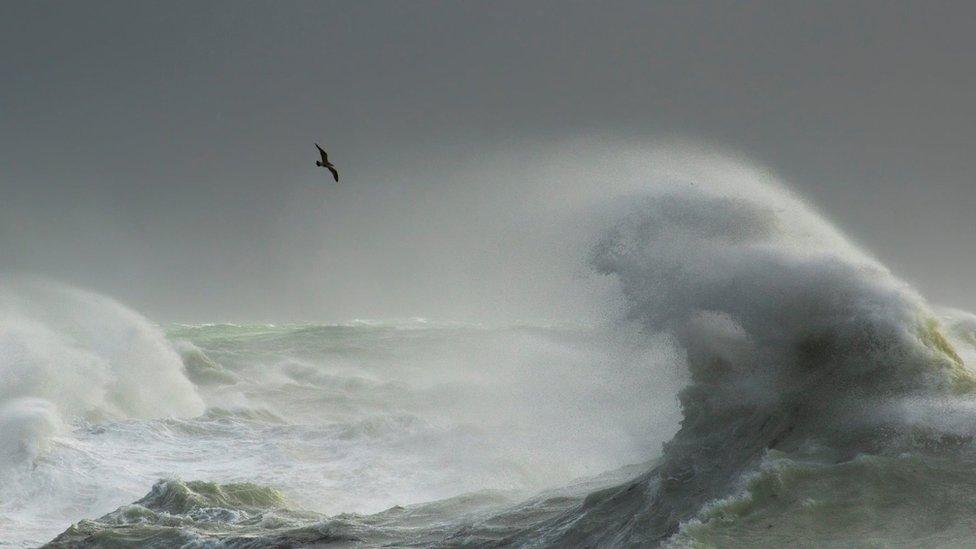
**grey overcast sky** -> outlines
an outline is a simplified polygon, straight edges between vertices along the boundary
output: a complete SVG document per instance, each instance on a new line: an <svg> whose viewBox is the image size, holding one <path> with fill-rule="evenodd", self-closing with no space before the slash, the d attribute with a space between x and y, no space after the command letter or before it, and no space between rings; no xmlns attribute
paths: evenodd
<svg viewBox="0 0 976 549"><path fill-rule="evenodd" d="M438 2L140 1L83 2L11 1L0 3L0 259L4 271L39 273L114 296L157 320L331 320L384 316L478 317L515 278L542 276L543 271L498 264L494 231L516 230L521 201L516 183L537 147L590 135L633 141L675 138L712 144L768 166L845 231L936 302L976 310L972 281L976 272L976 2L702 2L594 1ZM465 166L490 164L494 154L510 157L496 175L509 200L473 187L494 185L490 176L464 177ZM314 140L327 147L345 179L337 189L314 166Z"/></svg>

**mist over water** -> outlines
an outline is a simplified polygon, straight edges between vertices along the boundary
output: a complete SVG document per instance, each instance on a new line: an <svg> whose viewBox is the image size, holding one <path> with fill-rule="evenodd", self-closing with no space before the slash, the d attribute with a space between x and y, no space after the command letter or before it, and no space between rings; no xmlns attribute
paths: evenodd
<svg viewBox="0 0 976 549"><path fill-rule="evenodd" d="M425 256L444 272L431 283L464 303L431 305L436 310L468 313L465 323L418 319L283 325L157 325L111 299L50 282L4 279L0 303L0 453L0 529L7 544L30 547L63 533L55 544L179 545L218 540L230 547L338 541L427 546L726 546L876 540L880 545L960 545L972 522L972 433L976 321L967 313L936 308L762 169L691 144L642 146L610 141L582 140L553 147L530 159L505 153L452 175L465 184L443 203L478 203L477 213L447 212L433 230L470 248ZM458 263L471 256L485 275L481 289ZM518 174L479 194L473 191L499 170Z"/></svg>

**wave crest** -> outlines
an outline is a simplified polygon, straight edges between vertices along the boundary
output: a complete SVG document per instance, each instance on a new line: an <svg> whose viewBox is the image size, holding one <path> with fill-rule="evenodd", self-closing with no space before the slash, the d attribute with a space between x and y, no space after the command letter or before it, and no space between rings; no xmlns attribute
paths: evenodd
<svg viewBox="0 0 976 549"><path fill-rule="evenodd" d="M55 283L4 279L0 281L0 435L0 448L17 448L20 455L31 455L25 448L43 448L42 439L55 433L59 424L77 419L96 420L107 418L139 418L198 415L205 408L193 385L185 376L181 359L166 340L164 334L143 317L108 298ZM28 440L28 429L36 440Z"/></svg>
<svg viewBox="0 0 976 549"><path fill-rule="evenodd" d="M705 504L734 492L744 472L754 469L769 450L793 451L817 439L835 447L842 460L866 451L880 451L918 434L912 425L898 423L910 415L884 416L890 402L973 392L976 382L924 299L785 190L756 178L740 189L716 176L675 193L632 198L612 209L612 221L591 252L594 268L619 280L629 317L651 333L669 333L684 351L691 382L679 395L683 416L680 430L665 446L661 465L629 484L589 496L581 508L537 529L526 537L546 545L645 545L659 543L676 532L680 524L698 514Z"/></svg>

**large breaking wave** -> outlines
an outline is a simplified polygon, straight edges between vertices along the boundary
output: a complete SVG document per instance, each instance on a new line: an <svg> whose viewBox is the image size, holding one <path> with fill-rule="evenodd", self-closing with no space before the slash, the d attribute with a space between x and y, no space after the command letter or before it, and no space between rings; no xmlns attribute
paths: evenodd
<svg viewBox="0 0 976 549"><path fill-rule="evenodd" d="M527 536L545 545L652 545L667 539L714 501L733 495L749 471L758 469L770 452L801 452L816 446L833 461L852 460L866 453L898 453L926 439L934 445L961 443L958 434L946 429L944 421L923 423L903 411L933 401L946 403L941 411L957 410L946 400L973 392L974 380L937 315L915 291L850 243L786 192L775 188L751 188L752 194L697 187L694 191L635 198L618 208L618 218L593 251L594 267L619 279L628 304L628 315L651 332L670 332L684 351L692 382L679 394L684 417L679 432L665 446L661 464L634 482L590 497L581 507Z"/></svg>

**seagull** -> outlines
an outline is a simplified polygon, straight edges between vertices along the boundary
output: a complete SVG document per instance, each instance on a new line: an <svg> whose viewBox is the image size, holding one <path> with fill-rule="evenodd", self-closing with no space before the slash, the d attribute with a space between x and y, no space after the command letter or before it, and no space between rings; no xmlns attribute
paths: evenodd
<svg viewBox="0 0 976 549"><path fill-rule="evenodd" d="M319 152L321 157L321 161L316 161L316 166L323 167L327 168L331 173L338 184L339 180L339 176L337 171L334 165L328 161L328 155L316 142L316 147Z"/></svg>

